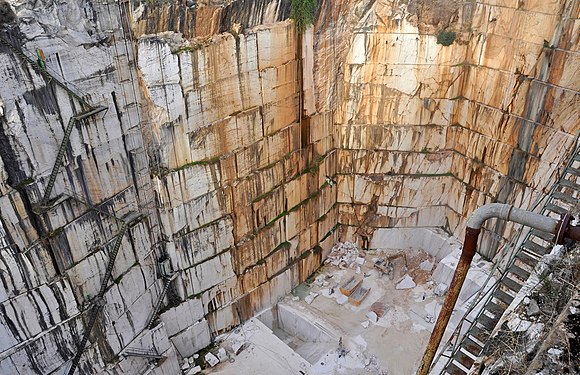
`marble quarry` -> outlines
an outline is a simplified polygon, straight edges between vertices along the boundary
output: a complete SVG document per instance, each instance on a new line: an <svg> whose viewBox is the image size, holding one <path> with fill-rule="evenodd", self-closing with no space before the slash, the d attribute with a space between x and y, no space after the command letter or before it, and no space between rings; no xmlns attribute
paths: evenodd
<svg viewBox="0 0 580 375"><path fill-rule="evenodd" d="M313 25L301 33L290 18L291 0L96 0L63 1L0 0L0 374L64 374L74 367L77 374L180 374L183 361L211 345L214 339L269 309L319 269L335 243L350 241L364 249L392 239L400 248L417 239L414 230L431 231L462 239L468 214L486 202L508 203L524 209L533 208L557 180L580 132L580 3L574 0L318 0ZM482 234L479 253L489 261L516 230L512 224L489 220ZM442 31L453 32L454 40L447 46L436 41Z"/></svg>

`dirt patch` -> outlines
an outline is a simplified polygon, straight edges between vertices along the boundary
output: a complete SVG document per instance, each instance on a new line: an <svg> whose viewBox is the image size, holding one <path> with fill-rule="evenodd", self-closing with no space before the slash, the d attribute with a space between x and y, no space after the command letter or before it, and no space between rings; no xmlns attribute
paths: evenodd
<svg viewBox="0 0 580 375"><path fill-rule="evenodd" d="M464 1L454 0L409 0L407 8L408 15L407 20L419 28L420 33L434 34L441 30L452 29L452 25L458 21L459 17L459 10Z"/></svg>
<svg viewBox="0 0 580 375"><path fill-rule="evenodd" d="M434 259L430 255L426 253L421 251L416 253L412 255L408 258L408 263L409 273L412 278L417 285L420 285L425 283L431 278L432 270L424 270L420 268L420 264L425 261L429 262L434 266Z"/></svg>

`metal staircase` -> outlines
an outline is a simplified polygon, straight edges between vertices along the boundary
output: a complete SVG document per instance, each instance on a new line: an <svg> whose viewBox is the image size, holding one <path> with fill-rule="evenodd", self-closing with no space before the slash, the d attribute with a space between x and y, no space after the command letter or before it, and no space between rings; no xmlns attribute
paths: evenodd
<svg viewBox="0 0 580 375"><path fill-rule="evenodd" d="M166 359L166 356L160 355L155 349L149 350L138 348L128 348L123 352L122 356L127 357L131 356L136 357L145 358L157 361L161 361Z"/></svg>
<svg viewBox="0 0 580 375"><path fill-rule="evenodd" d="M475 361L481 354L491 334L505 310L513 300L528 278L541 257L550 250L553 235L532 229L525 236L518 249L510 255L499 272L498 281L486 292L481 291L466 313L448 342L446 351L439 354L440 359L447 358L441 374L461 375L468 374ZM580 193L580 146L577 138L575 149L558 181L552 188L540 212L543 215L554 217L569 213L571 209L578 208ZM477 306L484 306L474 318L469 318L470 312ZM466 331L464 335L460 333Z"/></svg>
<svg viewBox="0 0 580 375"><path fill-rule="evenodd" d="M150 329L161 306L163 302L165 296L171 284L171 282L177 275L177 273L174 273L173 275L167 278L164 278L164 287L161 292L155 305L149 317L145 326L145 329Z"/></svg>
<svg viewBox="0 0 580 375"><path fill-rule="evenodd" d="M65 152L69 142L71 133L73 128L76 123L84 119L97 114L107 109L107 106L98 106L71 117L65 130L64 136L58 151L44 194L40 204L43 205L49 201L51 193L55 183L58 172L63 162Z"/></svg>
<svg viewBox="0 0 580 375"><path fill-rule="evenodd" d="M111 274L117 255L121 246L122 240L129 226L128 222L123 222L119 231L116 236L113 247L109 254L109 259L103 280L102 280L99 292L93 301L94 301L93 305L89 312L88 322L85 329L84 335L77 348L77 353L73 359L72 364L68 372L69 375L73 375L79 362L99 313L105 302L104 301L103 297L107 289L108 283L112 275Z"/></svg>
<svg viewBox="0 0 580 375"><path fill-rule="evenodd" d="M88 103L82 96L79 90L75 88L72 83L66 81L55 72L46 67L40 66L38 62L34 60L34 53L17 47L4 38L0 36L0 43L5 45L16 55L25 62L29 63L35 71L47 78L48 82L53 82L67 92L69 96L76 99L86 110L71 117L69 120L62 140L42 199L39 205L41 208L49 201L51 193L55 183L58 172L63 162L64 156L74 125L78 122L95 115L109 108L105 106L94 106Z"/></svg>
<svg viewBox="0 0 580 375"><path fill-rule="evenodd" d="M75 88L73 84L69 82L65 83L64 78L58 76L59 74L47 67L43 68L38 64L34 57L35 54L22 48L17 47L4 38L0 36L0 43L5 45L16 55L24 61L30 64L35 71L47 78L49 82L53 82L67 92L72 97L78 100L84 107L91 107L82 97L79 90Z"/></svg>

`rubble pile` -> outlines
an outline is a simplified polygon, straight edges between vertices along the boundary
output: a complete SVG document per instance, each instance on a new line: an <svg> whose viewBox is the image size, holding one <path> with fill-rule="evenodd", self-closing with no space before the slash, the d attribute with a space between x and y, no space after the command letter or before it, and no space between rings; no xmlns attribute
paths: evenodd
<svg viewBox="0 0 580 375"><path fill-rule="evenodd" d="M360 265L362 261L356 259L360 257L364 258L364 253L358 249L357 244L347 241L343 243L339 242L334 245L330 253L327 258L326 263L329 263L341 269L354 267L356 264Z"/></svg>

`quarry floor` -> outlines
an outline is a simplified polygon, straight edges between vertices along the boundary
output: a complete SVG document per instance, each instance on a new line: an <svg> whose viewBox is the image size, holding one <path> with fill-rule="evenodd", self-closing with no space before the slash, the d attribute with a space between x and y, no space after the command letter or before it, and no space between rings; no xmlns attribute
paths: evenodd
<svg viewBox="0 0 580 375"><path fill-rule="evenodd" d="M310 281L297 287L292 294L280 301L276 307L261 314L225 336L222 346L231 354L232 346L245 344L237 355L227 354L230 358L212 368L206 369L204 373L227 375L233 374L415 374L432 329L434 320L443 298L434 294L435 283L430 281L431 271L429 267L435 260L423 250L405 250L408 263L408 272L403 269L404 263L401 258L396 259L393 280L374 267L374 260L382 256L395 253L399 250L374 251L364 253L365 262L361 265L355 262L349 266L336 266L329 262L320 268ZM338 287L353 276L362 279L364 288L370 288L370 292L358 307L348 302L341 305L336 300L342 295ZM374 302L381 302L386 308L386 313L375 322L366 316ZM408 273L413 279L417 286L408 289L398 290L395 285ZM339 346L341 342L346 356L341 356ZM423 270L419 265L423 262Z"/></svg>

